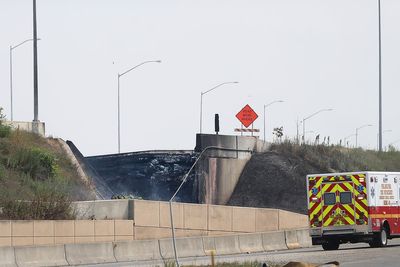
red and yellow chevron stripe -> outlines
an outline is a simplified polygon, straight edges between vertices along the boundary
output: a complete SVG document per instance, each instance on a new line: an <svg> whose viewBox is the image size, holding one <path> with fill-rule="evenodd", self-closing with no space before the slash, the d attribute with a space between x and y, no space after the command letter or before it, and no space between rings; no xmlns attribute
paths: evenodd
<svg viewBox="0 0 400 267"><path fill-rule="evenodd" d="M354 175L330 176L319 176L309 177L309 185L308 192L309 202L308 213L311 227L343 225L366 224L368 223L368 205L366 183L366 179L365 174L352 174ZM336 199L336 204L332 205L323 205L322 195L328 192L335 193ZM340 204L340 192L352 192L353 199L351 203L347 204Z"/></svg>

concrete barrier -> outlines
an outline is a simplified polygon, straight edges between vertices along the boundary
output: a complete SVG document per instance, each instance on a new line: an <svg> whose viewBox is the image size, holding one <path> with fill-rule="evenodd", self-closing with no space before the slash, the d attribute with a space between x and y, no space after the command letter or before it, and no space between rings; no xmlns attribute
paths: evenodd
<svg viewBox="0 0 400 267"><path fill-rule="evenodd" d="M237 254L241 253L241 251L239 245L239 239L237 235L232 235L234 236L217 236L213 238L215 238L215 242L216 250L217 255L222 255Z"/></svg>
<svg viewBox="0 0 400 267"><path fill-rule="evenodd" d="M288 248L289 249L293 249L300 248L300 245L297 236L297 231L295 230L286 230L285 233L285 238L286 244Z"/></svg>
<svg viewBox="0 0 400 267"><path fill-rule="evenodd" d="M265 251L285 250L288 249L285 238L285 232L283 231L278 231L280 232L276 232L264 233L262 234L263 246Z"/></svg>
<svg viewBox="0 0 400 267"><path fill-rule="evenodd" d="M16 262L19 267L31 267L60 266L65 266L69 264L66 260L65 255L64 245L52 245L50 246L45 246L23 247L15 247L15 256Z"/></svg>
<svg viewBox="0 0 400 267"><path fill-rule="evenodd" d="M296 230L297 238L299 245L303 248L307 248L312 247L312 240L309 234L309 230L307 229L302 229L300 230Z"/></svg>
<svg viewBox="0 0 400 267"><path fill-rule="evenodd" d="M215 240L215 238L213 237L209 237L203 236L202 239L204 251L206 255L211 255L211 253L216 251Z"/></svg>
<svg viewBox="0 0 400 267"><path fill-rule="evenodd" d="M113 247L113 243L89 243L85 244L69 244L65 245L66 255L67 262L71 265L88 264L108 263L117 262L114 256Z"/></svg>
<svg viewBox="0 0 400 267"><path fill-rule="evenodd" d="M161 258L158 240L137 240L135 241L128 241L114 242L114 253L115 257L118 262L136 261L155 260L161 260Z"/></svg>
<svg viewBox="0 0 400 267"><path fill-rule="evenodd" d="M262 234L245 234L243 235L239 235L239 246L242 253L248 253L263 252L264 250L262 238Z"/></svg>
<svg viewBox="0 0 400 267"><path fill-rule="evenodd" d="M1 247L0 250L0 266L3 267L17 267L15 260L14 248L12 247Z"/></svg>
<svg viewBox="0 0 400 267"><path fill-rule="evenodd" d="M176 239L176 245L178 257L200 257L206 255L204 250L203 241L201 237L192 237L188 238L180 238ZM159 240L160 248L161 255L163 259L169 259L174 258L173 239L163 239Z"/></svg>

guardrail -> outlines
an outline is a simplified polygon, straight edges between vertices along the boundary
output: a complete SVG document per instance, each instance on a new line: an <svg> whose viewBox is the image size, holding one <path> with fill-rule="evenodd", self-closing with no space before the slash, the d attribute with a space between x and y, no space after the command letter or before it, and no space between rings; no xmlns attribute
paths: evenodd
<svg viewBox="0 0 400 267"><path fill-rule="evenodd" d="M70 244L64 245L39 246L5 247L0 248L0 266L11 266L21 267L28 266L33 267L38 266L70 266L82 264L90 264L124 262L154 262L161 263L173 260L174 254L172 239L162 239L158 240L145 240L123 241L104 243ZM246 234L241 235L219 236L212 237L208 236L199 237L177 238L176 243L179 258L185 258L189 257L193 258L202 257L213 254L218 255L231 255L245 253L256 253L304 247L312 247L311 240L308 234L308 229L301 229L297 230Z"/></svg>

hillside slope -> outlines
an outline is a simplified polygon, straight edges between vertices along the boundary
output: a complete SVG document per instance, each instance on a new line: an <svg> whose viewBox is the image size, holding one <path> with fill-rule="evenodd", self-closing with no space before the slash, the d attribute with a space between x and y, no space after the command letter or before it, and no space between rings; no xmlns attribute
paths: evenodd
<svg viewBox="0 0 400 267"><path fill-rule="evenodd" d="M366 151L361 149L349 149L338 146L324 146L298 145L287 142L280 144L273 144L270 152L254 154L244 170L232 195L228 205L255 207L276 208L303 213L307 213L306 204L306 182L305 178L307 174L318 173L358 171L365 171L369 170L380 171L400 171L400 152L396 151L392 148L389 152Z"/></svg>
<svg viewBox="0 0 400 267"><path fill-rule="evenodd" d="M44 138L34 134L17 130L11 130L11 128L2 124L0 119L0 219L67 219L73 217L73 213L70 207L71 201L78 200L88 200L96 198L90 186L81 180L76 168L67 156L60 143L57 139L48 138Z"/></svg>

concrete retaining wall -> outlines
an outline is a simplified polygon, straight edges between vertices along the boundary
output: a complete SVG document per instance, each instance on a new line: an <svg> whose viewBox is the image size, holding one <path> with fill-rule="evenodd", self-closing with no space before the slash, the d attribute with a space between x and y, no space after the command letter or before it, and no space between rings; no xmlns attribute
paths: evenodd
<svg viewBox="0 0 400 267"><path fill-rule="evenodd" d="M171 238L169 204L167 202L136 200L117 200L113 201L80 202L74 204L82 211L86 207L92 207L87 214L111 214L115 217L124 214L122 218L132 213L135 220L92 220L88 219L78 220L36 221L0 221L0 246L13 246L42 245L121 241ZM173 203L174 223L177 237L206 236L214 236L247 233L253 233L304 228L308 227L307 216L280 210L197 204ZM78 218L85 218L83 215Z"/></svg>
<svg viewBox="0 0 400 267"><path fill-rule="evenodd" d="M43 122L35 122L15 121L5 121L5 124L10 126L15 129L19 129L18 130L30 132L38 134L44 137L45 135L45 123Z"/></svg>
<svg viewBox="0 0 400 267"><path fill-rule="evenodd" d="M127 241L122 242L98 243L72 244L49 246L4 247L0 248L0 266L14 267L15 266L60 266L122 262L151 262L155 263L170 262L174 255L172 239L157 240ZM251 234L208 237L182 238L177 238L176 243L177 251L179 258L192 257L200 257L208 255L213 251L217 255L226 255L246 253L254 253L273 250L286 249L292 245L294 241L298 241L299 247L308 247L311 241L307 230L295 230L291 231L287 231Z"/></svg>
<svg viewBox="0 0 400 267"><path fill-rule="evenodd" d="M90 201L81 201L73 202L72 206L79 220L84 219L95 219L99 220L110 219L133 219L132 208L132 201L127 199L125 200L112 200Z"/></svg>
<svg viewBox="0 0 400 267"><path fill-rule="evenodd" d="M238 207L214 205L198 204L173 203L174 224L177 231L177 236L219 235L223 235L239 233L251 233L292 229L304 228L308 227L308 223L307 216L295 213L273 209L253 208ZM133 200L133 216L135 219L135 239L154 239L171 237L170 225L169 206L168 202ZM246 220L241 219L246 217Z"/></svg>
<svg viewBox="0 0 400 267"><path fill-rule="evenodd" d="M79 220L33 221L28 220L26 221L0 221L0 246L19 246L42 245L67 244L79 243L115 241L124 240L134 240L134 224L133 220Z"/></svg>
<svg viewBox="0 0 400 267"><path fill-rule="evenodd" d="M199 161L196 167L196 172L198 175L198 198L201 203L221 205L225 205L229 200L236 186L242 172L245 166L250 159L253 152L263 152L267 150L270 145L259 140L258 137L246 136L218 135L210 134L196 134L196 146L195 151L200 152L209 147L217 147L225 149L213 149L207 150Z"/></svg>
<svg viewBox="0 0 400 267"><path fill-rule="evenodd" d="M268 150L270 145L269 143L264 142L255 136L244 136L226 135L204 134L196 134L196 146L195 151L201 152L205 148L211 146L221 147L225 148L241 150L250 150L256 152L264 152Z"/></svg>

